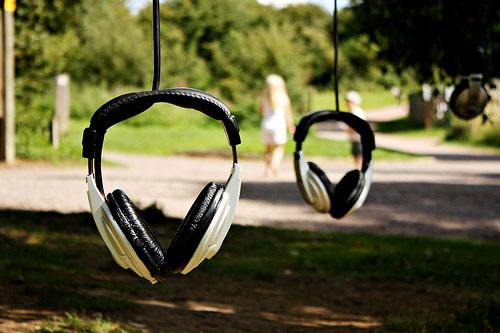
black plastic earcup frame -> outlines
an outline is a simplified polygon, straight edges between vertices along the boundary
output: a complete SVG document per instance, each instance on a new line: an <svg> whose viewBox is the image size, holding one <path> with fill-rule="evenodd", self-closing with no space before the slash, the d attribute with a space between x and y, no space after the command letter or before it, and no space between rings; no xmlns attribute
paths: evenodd
<svg viewBox="0 0 500 333"><path fill-rule="evenodd" d="M363 190L365 184L364 175L360 170L351 170L336 184L334 190L332 198L330 214L336 218L340 218L347 214L349 211L355 204L359 198Z"/></svg>
<svg viewBox="0 0 500 333"><path fill-rule="evenodd" d="M362 171L365 173L371 160L371 153L375 148L375 140L373 132L367 122L350 113L330 110L320 110L318 111L311 112L302 118L296 128L296 131L294 135L294 139L296 142L296 151L300 151L302 148L302 144L306 137L310 127L315 123L330 120L342 121L354 129L361 137L361 141L363 148L363 160Z"/></svg>
<svg viewBox="0 0 500 333"><path fill-rule="evenodd" d="M166 264L170 272L176 273L181 271L188 263L208 228L218 208L225 186L211 182L205 186L196 199L181 225L179 227L165 254L166 258Z"/></svg>
<svg viewBox="0 0 500 333"><path fill-rule="evenodd" d="M474 118L479 115L483 112L486 105L491 98L483 84L481 83L479 87L478 95L478 101L482 101L482 105L480 110L475 110L472 112L467 112L467 110L463 110L462 107L458 106L457 104L459 97L463 94L468 94L470 88L469 85L469 78L462 78L459 83L452 92L449 103L450 108L454 114L460 118L467 120Z"/></svg>

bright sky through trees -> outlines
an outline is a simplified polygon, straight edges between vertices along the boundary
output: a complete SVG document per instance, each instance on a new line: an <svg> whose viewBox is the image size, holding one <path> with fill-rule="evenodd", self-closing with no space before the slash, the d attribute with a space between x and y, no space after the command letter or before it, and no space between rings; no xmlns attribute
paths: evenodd
<svg viewBox="0 0 500 333"><path fill-rule="evenodd" d="M333 0L259 0L257 1L263 4L271 4L279 8L284 7L290 4L309 3L314 3L319 5L324 8L329 12L333 12ZM135 14L142 8L148 4L152 0L127 0L126 3L127 7L131 10L131 12ZM338 7L342 8L348 5L349 0L338 0Z"/></svg>

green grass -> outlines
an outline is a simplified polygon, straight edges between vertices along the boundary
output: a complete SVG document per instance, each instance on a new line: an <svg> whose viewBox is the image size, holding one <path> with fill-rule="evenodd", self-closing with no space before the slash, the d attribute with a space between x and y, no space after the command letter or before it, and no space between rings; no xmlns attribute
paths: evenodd
<svg viewBox="0 0 500 333"><path fill-rule="evenodd" d="M376 109L384 106L397 104L396 98L387 90L368 90L364 91L359 92L362 98L362 102L361 107L365 110ZM330 109L335 109L335 96L333 91L327 91L323 92L318 92L313 95L313 110ZM343 96L346 92L340 92L339 99L339 106L340 110L344 111L348 110Z"/></svg>
<svg viewBox="0 0 500 333"><path fill-rule="evenodd" d="M474 304L470 301L466 309L462 309L455 312L451 318L445 319L437 319L417 320L412 318L390 317L385 319L384 328L390 331L409 332L493 332L497 332L500 327L500 302L492 300L478 302Z"/></svg>
<svg viewBox="0 0 500 333"><path fill-rule="evenodd" d="M203 126L196 125L192 126L136 126L126 123L116 125L109 129L105 139L105 150L129 153L155 155L169 155L179 153L186 153L199 152L230 154L230 150L224 132L217 122ZM350 143L329 140L318 138L312 130L304 144L304 148L308 156L322 156L340 158L350 158ZM50 156L54 160L65 158L81 160L81 137L84 128L89 125L87 121L79 120L70 120L70 134L62 142L59 152ZM242 157L255 156L262 157L264 153L264 146L260 137L260 128L250 128L241 130L242 144L238 146L238 152ZM380 160L406 159L417 155L402 153L381 148L377 148L374 153L374 158ZM295 149L295 143L290 136L285 148L286 155L291 155Z"/></svg>
<svg viewBox="0 0 500 333"><path fill-rule="evenodd" d="M225 259L204 268L207 272L217 275L227 275L237 278L264 276L268 279L279 276L286 269L303 274L325 276L331 274L338 274L356 279L378 281L398 281L422 285L434 285L461 288L473 290L499 292L498 285L500 281L500 258L497 254L500 249L500 242L472 240L440 240L422 237L397 236L393 235L385 236L366 234L344 234L309 232L301 232L289 230L279 230L263 227L255 228L235 226L233 236L225 245L225 251L230 254Z"/></svg>
<svg viewBox="0 0 500 333"><path fill-rule="evenodd" d="M212 276L224 276L237 279L250 279L264 276L266 280L279 276L288 268L300 274L323 276L335 274L363 280L398 281L421 285L444 286L489 293L498 293L500 281L500 241L449 239L388 235L384 236L360 233L352 234L283 230L264 227L245 227L234 225L231 230L231 235L224 244L223 256L209 264L200 266L199 270ZM109 288L114 284L105 280L94 280L98 266L87 264L93 260L98 265L104 249L96 230L90 214L71 214L13 211L0 211L1 230L0 254L0 279L15 280L18 275L33 284L32 292L40 295L44 305L57 308L62 304L43 300L55 296L64 303L73 304L73 294L84 287ZM150 207L144 214L150 224L165 226L174 231L180 221L164 217L160 212ZM113 303L98 303L88 297L81 300L87 308L95 309L110 308L120 309L130 305L118 299Z"/></svg>
<svg viewBox="0 0 500 333"><path fill-rule="evenodd" d="M500 147L499 136L492 131L480 139L472 139L465 136L458 136L447 133L445 127L434 127L426 129L421 125L410 122L408 118L406 117L391 121L378 123L376 128L379 132L411 137L433 137L442 139L446 143L455 145L487 149L493 152L500 152Z"/></svg>
<svg viewBox="0 0 500 333"><path fill-rule="evenodd" d="M109 129L105 144L105 149L114 151L158 155L169 155L179 153L230 153L225 135L219 124L201 113L165 104L158 104L139 116L128 120ZM72 160L84 165L85 161L81 157L81 139L84 128L88 126L92 112L113 93L102 87L88 87L83 89L75 91L75 101L72 105L72 114L75 118L70 120L69 132L67 136L62 138L59 149L55 149L47 142L31 142L29 149L30 159L39 160L47 160L55 164L60 164L65 161ZM315 137L313 132L305 143L305 148L309 156L322 156L346 158L350 155L349 144L344 142L336 142ZM242 143L238 148L238 152L243 156L262 156L264 152L264 146L260 138L260 128L252 126L243 126L241 130ZM364 107L379 107L394 102L392 95L387 91L367 91L362 93L364 100ZM376 149L374 157L378 159L404 159L414 157L412 155L381 149ZM329 92L315 94L315 108L329 108L329 101L333 99L333 93ZM292 154L296 146L290 136L286 148L286 154ZM94 100L88 96L95 96Z"/></svg>
<svg viewBox="0 0 500 333"><path fill-rule="evenodd" d="M444 139L445 135L445 129L441 127L434 127L427 129L423 127L423 125L418 124L408 121L410 120L406 117L390 121L378 123L376 129L381 132L411 137L439 137Z"/></svg>
<svg viewBox="0 0 500 333"><path fill-rule="evenodd" d="M333 277L344 277L355 283L361 281L400 283L417 287L444 288L477 297L482 297L485 301L457 311L452 319L429 318L423 322L413 314L396 312L386 317L386 329L404 331L499 331L500 307L498 301L500 294L500 241L449 239L356 233L352 234L272 229L267 227L247 227L234 225L220 253L212 260L205 262L196 269L198 279L224 279L233 283L251 280L272 285L288 271L299 279L329 279ZM45 212L4 211L0 215L0 289L9 291L7 299L12 299L13 292L29 296L35 308L50 309L71 313L66 318L48 321L38 332L54 332L68 330L95 332L131 331L120 321L88 317L89 313L100 313L104 316L120 313L132 313L137 305L132 301L139 294L151 292L167 295L171 285L164 283L152 287L144 280L118 268L111 258L97 232L90 214L64 214ZM181 221L165 217L155 208L144 210L144 216L154 230L164 229L165 235L172 236ZM160 242L167 245L169 240L162 235Z"/></svg>
<svg viewBox="0 0 500 333"><path fill-rule="evenodd" d="M76 313L72 312L70 313L66 313L66 317L57 319L48 320L41 328L36 331L38 333L61 332L65 332L69 331L74 332L100 333L115 332L115 333L122 332L142 332L142 330L135 330L127 325L123 325L108 319L103 319L101 315L93 319L86 316L81 316Z"/></svg>
<svg viewBox="0 0 500 333"><path fill-rule="evenodd" d="M488 150L494 153L500 153L500 139L495 137L490 137L492 138L486 138L486 140L478 140L456 139L446 139L446 143L448 143L459 146L465 146L477 148L481 148L487 150Z"/></svg>

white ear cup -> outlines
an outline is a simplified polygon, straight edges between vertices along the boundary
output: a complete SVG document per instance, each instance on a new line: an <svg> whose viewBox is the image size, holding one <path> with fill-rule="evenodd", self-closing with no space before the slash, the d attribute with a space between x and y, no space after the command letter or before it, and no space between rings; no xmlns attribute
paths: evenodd
<svg viewBox="0 0 500 333"><path fill-rule="evenodd" d="M312 206L319 212L326 213L330 211L330 200L326 188L319 177L311 170L309 169L306 174L307 175L306 182L310 188L310 192L313 196L312 201Z"/></svg>
<svg viewBox="0 0 500 333"><path fill-rule="evenodd" d="M182 274L186 274L199 265L205 258L210 259L219 251L232 223L236 210L240 194L241 186L241 180L240 176L241 172L241 168L239 164L235 163L232 169L231 174L226 184L216 212L211 222L209 227L202 238L198 246L190 260L181 272Z"/></svg>
<svg viewBox="0 0 500 333"><path fill-rule="evenodd" d="M114 219L104 198L97 188L93 175L87 175L88 191L88 198L93 217L99 232L115 261L122 267L126 269L130 268L140 276L145 278L153 284L157 282L143 263L139 258L117 223ZM205 258L210 259L216 254L221 247L232 223L236 210L240 194L241 186L241 167L236 162L233 166L231 174L226 184L216 212L207 230L190 260L180 273L186 274L199 265Z"/></svg>
<svg viewBox="0 0 500 333"><path fill-rule="evenodd" d="M306 202L313 206L318 212L329 212L331 207L330 198L325 186L316 174L310 169L308 164L305 160L303 151L301 150L295 153L295 159L294 163L297 182L299 190Z"/></svg>
<svg viewBox="0 0 500 333"><path fill-rule="evenodd" d="M105 200L101 193L97 188L93 175L87 175L88 191L88 197L89 203L94 220L101 236L112 255L113 259L122 267L126 269L130 268L138 275L148 280L153 284L157 282L139 258L117 223L114 219Z"/></svg>

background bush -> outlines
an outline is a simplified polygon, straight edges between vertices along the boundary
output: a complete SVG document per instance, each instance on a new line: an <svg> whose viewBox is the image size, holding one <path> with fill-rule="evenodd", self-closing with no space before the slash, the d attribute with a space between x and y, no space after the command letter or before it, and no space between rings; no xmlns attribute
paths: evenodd
<svg viewBox="0 0 500 333"><path fill-rule="evenodd" d="M161 36L162 52L161 87L187 86L209 91L224 100L233 110L242 126L255 126L259 124L258 101L265 77L271 73L277 73L285 78L296 116L310 110L308 94L311 87L316 91L333 91L333 38L332 15L313 4L290 6L280 9L259 4L256 0L220 0L214 1L186 0L171 0L161 4ZM121 0L28 0L19 2L16 14L16 78L17 150L20 157L34 157L35 147L48 142L50 135L49 127L53 112L54 78L57 73L68 72L72 79L71 115L76 118L87 118L104 102L120 93L151 89L153 67L152 18L151 4L137 15L132 15ZM384 12L353 0L352 8L346 8L339 12L339 30L340 36L339 59L340 87L342 91L353 89L376 92L397 85L403 88L415 86L415 77L429 79L414 69L422 67L422 63L413 64L405 57L404 67L387 55L401 43L407 46L406 32L402 27L391 44L382 34L385 26L377 27L377 16L383 23L389 17L400 25L408 24L406 18L397 16L397 11L406 5L388 6L389 0L377 0ZM158 115L129 122L136 125L151 121L169 123ZM428 69L439 77L445 74L433 67ZM498 130L491 130L493 140L497 135ZM404 52L411 54L415 51L407 47ZM431 23L440 22L438 16Z"/></svg>

